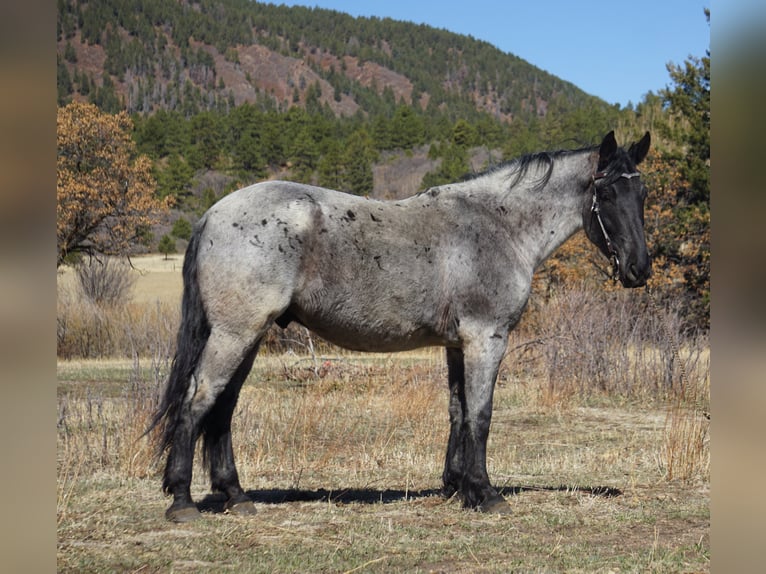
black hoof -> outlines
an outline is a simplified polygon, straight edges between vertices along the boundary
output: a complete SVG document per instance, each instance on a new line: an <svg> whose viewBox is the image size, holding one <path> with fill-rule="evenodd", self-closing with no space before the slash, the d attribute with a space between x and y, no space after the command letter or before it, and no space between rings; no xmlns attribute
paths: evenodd
<svg viewBox="0 0 766 574"><path fill-rule="evenodd" d="M231 514L241 516L251 516L256 514L257 512L255 505L251 500L247 499L248 500L227 501L224 507L225 511Z"/></svg>
<svg viewBox="0 0 766 574"><path fill-rule="evenodd" d="M484 513L501 514L511 514L512 512L511 508L507 501L499 494L491 496L481 503L477 508L477 510Z"/></svg>
<svg viewBox="0 0 766 574"><path fill-rule="evenodd" d="M167 510L165 514L166 519L173 522L180 523L192 522L200 518L201 514L194 503L189 505L177 506L171 505Z"/></svg>
<svg viewBox="0 0 766 574"><path fill-rule="evenodd" d="M459 496L459 489L456 487L450 485L446 485L441 488L440 495L446 499L450 499L457 495Z"/></svg>

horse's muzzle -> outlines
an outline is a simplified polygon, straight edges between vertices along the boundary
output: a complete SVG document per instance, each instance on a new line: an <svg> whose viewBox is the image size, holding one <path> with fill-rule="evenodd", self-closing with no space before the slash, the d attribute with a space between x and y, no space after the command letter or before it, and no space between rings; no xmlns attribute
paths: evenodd
<svg viewBox="0 0 766 574"><path fill-rule="evenodd" d="M625 264L621 264L619 270L619 278L622 285L627 288L632 288L641 287L645 285L652 274L652 267L650 258L647 254L644 258L630 260Z"/></svg>

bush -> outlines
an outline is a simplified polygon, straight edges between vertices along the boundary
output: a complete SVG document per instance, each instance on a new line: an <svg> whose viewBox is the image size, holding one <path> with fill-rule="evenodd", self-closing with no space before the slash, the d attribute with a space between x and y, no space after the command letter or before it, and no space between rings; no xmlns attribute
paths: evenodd
<svg viewBox="0 0 766 574"><path fill-rule="evenodd" d="M114 306L127 303L135 279L131 276L129 263L115 258L99 259L92 257L78 263L75 268L76 275L83 294L92 302L101 306Z"/></svg>
<svg viewBox="0 0 766 574"><path fill-rule="evenodd" d="M522 325L512 336L509 355L523 356L527 366L532 353L535 376L547 381L548 400L556 402L562 399L578 397L586 400L601 395L662 400L683 391L682 383L685 378L703 387L708 379L709 363L708 343L705 337L685 334L684 324L679 311L667 305L661 308L650 303L645 292L623 290L608 292L591 288L575 287L562 287L555 290L547 300L532 302Z"/></svg>
<svg viewBox="0 0 766 574"><path fill-rule="evenodd" d="M178 306L159 303L153 304L128 303L122 306L106 307L97 305L72 290L59 286L57 306L57 357L65 359L86 359L146 357L155 355L159 352L164 356L172 357L175 346L175 338L180 319Z"/></svg>

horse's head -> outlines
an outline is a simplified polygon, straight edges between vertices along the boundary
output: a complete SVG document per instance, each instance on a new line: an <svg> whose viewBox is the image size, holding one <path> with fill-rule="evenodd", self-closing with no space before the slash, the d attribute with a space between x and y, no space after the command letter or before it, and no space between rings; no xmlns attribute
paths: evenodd
<svg viewBox="0 0 766 574"><path fill-rule="evenodd" d="M610 259L623 286L628 287L644 286L651 275L651 261L647 248L644 232L644 205L646 191L636 167L647 155L650 145L650 135L648 131L639 142L633 143L627 151L618 147L612 131L605 136L599 149L597 166L590 189L591 194L583 209L584 230L589 239Z"/></svg>

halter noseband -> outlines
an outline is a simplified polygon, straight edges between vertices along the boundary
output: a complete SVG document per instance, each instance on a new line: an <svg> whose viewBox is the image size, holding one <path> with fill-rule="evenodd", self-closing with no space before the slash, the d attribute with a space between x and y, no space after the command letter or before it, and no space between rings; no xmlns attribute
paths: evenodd
<svg viewBox="0 0 766 574"><path fill-rule="evenodd" d="M619 266L620 261L617 252L601 218L599 202L598 203L596 181L606 178L608 172L595 172L592 178L591 185L593 190L591 212L595 215L604 239L613 269L613 274L612 276L615 280L618 276ZM634 177L640 176L640 172L633 172L631 173L624 173L620 174L619 178L624 178L629 180Z"/></svg>

